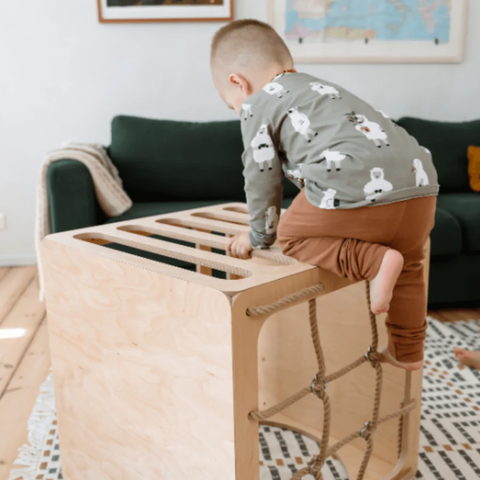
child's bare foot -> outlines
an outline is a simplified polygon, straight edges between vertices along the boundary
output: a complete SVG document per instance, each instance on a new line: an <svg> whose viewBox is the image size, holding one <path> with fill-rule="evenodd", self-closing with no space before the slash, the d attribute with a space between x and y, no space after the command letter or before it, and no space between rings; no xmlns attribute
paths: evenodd
<svg viewBox="0 0 480 480"><path fill-rule="evenodd" d="M396 360L389 350L387 346L379 350L379 352L382 356L382 361L390 364L399 368L409 371L420 370L423 366L423 361L419 361L410 363L403 363Z"/></svg>
<svg viewBox="0 0 480 480"><path fill-rule="evenodd" d="M480 351L470 351L457 347L454 351L456 357L459 362L467 366L480 370Z"/></svg>
<svg viewBox="0 0 480 480"><path fill-rule="evenodd" d="M393 249L389 249L385 254L378 272L375 278L370 281L370 291L371 311L377 315L383 313L388 312L393 292L395 285L404 265L404 259L401 253Z"/></svg>

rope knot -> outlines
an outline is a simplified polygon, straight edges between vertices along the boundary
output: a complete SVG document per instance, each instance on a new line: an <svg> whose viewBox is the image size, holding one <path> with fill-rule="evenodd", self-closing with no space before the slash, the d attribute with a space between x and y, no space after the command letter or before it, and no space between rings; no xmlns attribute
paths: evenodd
<svg viewBox="0 0 480 480"><path fill-rule="evenodd" d="M377 427L372 427L371 422L367 422L360 432L360 436L364 439L367 440L369 439L371 435L375 433L377 429Z"/></svg>
<svg viewBox="0 0 480 480"><path fill-rule="evenodd" d="M368 349L367 354L366 352L365 357L369 362L373 368L376 368L377 364L381 362L382 358L382 355L377 351L372 351L371 345Z"/></svg>
<svg viewBox="0 0 480 480"><path fill-rule="evenodd" d="M312 382L311 387L312 393L316 395L318 398L322 398L322 395L325 391L327 387L327 382L325 378L321 379L323 380L323 384L321 387L318 383L318 380L319 374L317 373L314 378Z"/></svg>

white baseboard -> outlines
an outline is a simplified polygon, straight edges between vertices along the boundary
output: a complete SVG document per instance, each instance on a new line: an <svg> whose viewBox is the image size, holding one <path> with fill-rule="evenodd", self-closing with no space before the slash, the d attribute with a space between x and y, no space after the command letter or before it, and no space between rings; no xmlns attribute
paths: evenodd
<svg viewBox="0 0 480 480"><path fill-rule="evenodd" d="M0 254L0 267L26 266L31 265L36 265L36 254Z"/></svg>

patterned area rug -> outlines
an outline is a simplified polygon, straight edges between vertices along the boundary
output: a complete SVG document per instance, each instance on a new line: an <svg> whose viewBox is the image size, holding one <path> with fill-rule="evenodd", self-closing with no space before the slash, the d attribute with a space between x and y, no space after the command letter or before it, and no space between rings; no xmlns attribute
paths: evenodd
<svg viewBox="0 0 480 480"><path fill-rule="evenodd" d="M470 349L480 349L480 322L465 321L448 324L429 319L429 328L426 346L419 466L416 478L428 480L478 480L480 476L480 372L459 365L452 354L453 348L458 346ZM21 446L19 457L13 464L25 466L12 469L9 480L61 480L60 453L51 373L42 387L28 424L30 445ZM260 480L290 480L294 473L305 466L312 456L319 452L316 442L295 432L275 427L261 426L259 431L260 449ZM326 480L348 480L348 475L340 461L328 459L322 471Z"/></svg>

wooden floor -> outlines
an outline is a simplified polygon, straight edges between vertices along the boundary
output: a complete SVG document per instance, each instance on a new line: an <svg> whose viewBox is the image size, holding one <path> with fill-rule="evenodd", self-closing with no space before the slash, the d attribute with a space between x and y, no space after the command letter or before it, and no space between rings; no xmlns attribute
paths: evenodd
<svg viewBox="0 0 480 480"><path fill-rule="evenodd" d="M18 455L18 448L28 441L26 426L41 385L47 377L50 365L46 318L44 304L38 300L38 286L35 266L24 267L0 268L0 480L7 480L14 461ZM430 312L431 316L442 321L473 319L480 320L480 310L454 309Z"/></svg>

